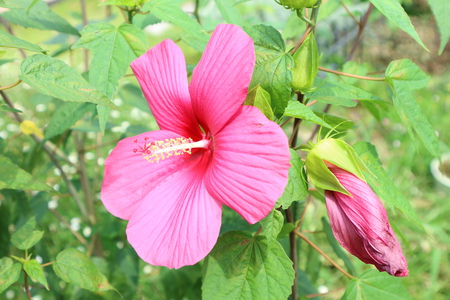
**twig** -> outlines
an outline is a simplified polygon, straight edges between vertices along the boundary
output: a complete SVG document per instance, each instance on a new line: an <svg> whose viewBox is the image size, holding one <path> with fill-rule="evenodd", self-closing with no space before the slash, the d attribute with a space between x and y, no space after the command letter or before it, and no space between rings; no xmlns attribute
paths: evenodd
<svg viewBox="0 0 450 300"><path fill-rule="evenodd" d="M297 44L294 49L289 52L292 56L296 51L301 45L311 31L313 27L312 26L308 26L299 42Z"/></svg>
<svg viewBox="0 0 450 300"><path fill-rule="evenodd" d="M358 32L353 44L352 48L347 58L347 61L352 60L359 46L360 41L364 30L367 24L369 17L372 12L374 7L372 3L370 3L368 9L363 17L362 21L358 24Z"/></svg>
<svg viewBox="0 0 450 300"><path fill-rule="evenodd" d="M346 276L350 278L351 279L355 279L357 278L353 276L343 269L333 260L324 252L317 246L311 241L303 234L297 230L292 231L298 236L304 240L306 242L318 252L326 259L335 267Z"/></svg>
<svg viewBox="0 0 450 300"><path fill-rule="evenodd" d="M346 11L350 16L356 23L357 24L359 25L357 26L361 26L361 22L357 20L353 13L350 11L343 1L341 1L341 5L343 6Z"/></svg>
<svg viewBox="0 0 450 300"><path fill-rule="evenodd" d="M77 231L73 230L69 223L54 209L49 209L52 214L71 232L80 242L82 244L86 247L88 247L88 244L85 238L80 234ZM52 263L47 263L50 264ZM42 266L44 266L43 264Z"/></svg>
<svg viewBox="0 0 450 300"><path fill-rule="evenodd" d="M339 75L355 78L366 80L375 81L385 81L385 77L381 78L371 77L356 75L333 70L322 67L319 66L319 70L330 73L333 73Z"/></svg>
<svg viewBox="0 0 450 300"><path fill-rule="evenodd" d="M307 209L311 196L310 194L307 198L305 205L300 218L297 226L295 229L295 230L299 230L302 224L306 214Z"/></svg>
<svg viewBox="0 0 450 300"><path fill-rule="evenodd" d="M0 87L0 90L5 90L10 89L18 85L23 81L19 79L18 81L10 85L2 87Z"/></svg>
<svg viewBox="0 0 450 300"><path fill-rule="evenodd" d="M28 275L26 271L24 270L23 269L24 273L24 286L27 296L28 299L31 300L32 298L29 287L28 280Z"/></svg>
<svg viewBox="0 0 450 300"><path fill-rule="evenodd" d="M295 272L294 282L292 288L292 293L291 295L292 299L297 299L297 295L298 285L297 281L298 273L298 259L297 252L296 235L293 231L289 233L290 251L290 257L293 263L294 272ZM289 207L289 208L285 210L286 216L286 221L295 225L295 221L292 210L292 207Z"/></svg>
<svg viewBox="0 0 450 300"><path fill-rule="evenodd" d="M82 18L83 27L87 26L88 22L87 17L86 5L85 0L80 0L80 3ZM86 73L89 69L89 53L87 48L85 48L83 49L84 57L84 70Z"/></svg>

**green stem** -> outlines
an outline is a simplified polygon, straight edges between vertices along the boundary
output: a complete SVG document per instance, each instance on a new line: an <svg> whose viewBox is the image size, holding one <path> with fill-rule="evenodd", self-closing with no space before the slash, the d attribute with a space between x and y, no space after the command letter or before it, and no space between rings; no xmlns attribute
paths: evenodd
<svg viewBox="0 0 450 300"><path fill-rule="evenodd" d="M18 85L23 81L19 79L18 81L10 85L2 87L0 87L0 90L3 90L10 89Z"/></svg>

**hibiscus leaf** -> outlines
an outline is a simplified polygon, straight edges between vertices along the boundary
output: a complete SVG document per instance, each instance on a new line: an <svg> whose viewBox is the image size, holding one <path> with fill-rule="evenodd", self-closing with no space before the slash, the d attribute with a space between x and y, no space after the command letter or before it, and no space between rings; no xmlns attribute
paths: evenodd
<svg viewBox="0 0 450 300"><path fill-rule="evenodd" d="M415 39L418 44L422 46L425 50L429 51L427 47L423 43L411 22L409 17L401 5L398 1L386 0L370 0L371 3L388 19L395 24L395 25Z"/></svg>
<svg viewBox="0 0 450 300"><path fill-rule="evenodd" d="M2 171L0 173L0 189L32 190L48 191L52 191L52 188L46 184L35 179L32 175L13 163L9 158L4 156L0 156L0 163Z"/></svg>
<svg viewBox="0 0 450 300"><path fill-rule="evenodd" d="M46 53L47 51L42 49L40 46L31 43L16 37L8 33L0 31L0 47L11 48L18 48L30 51Z"/></svg>
<svg viewBox="0 0 450 300"><path fill-rule="evenodd" d="M241 26L243 21L238 9L237 9L235 0L215 0L216 5L225 21L229 24L235 24Z"/></svg>
<svg viewBox="0 0 450 300"><path fill-rule="evenodd" d="M440 32L440 40L439 55L443 54L444 49L450 38L450 22L448 17L450 13L450 8L448 0L428 0L427 2L431 9L433 13L438 27Z"/></svg>
<svg viewBox="0 0 450 300"><path fill-rule="evenodd" d="M276 240L284 224L284 218L281 212L275 209L271 211L267 217L260 221L260 223L263 228L263 232L262 234L267 237L268 240L271 241Z"/></svg>
<svg viewBox="0 0 450 300"><path fill-rule="evenodd" d="M313 122L320 125L331 129L332 127L322 119L317 116L310 108L301 103L297 101L289 101L285 111L283 115L293 117Z"/></svg>
<svg viewBox="0 0 450 300"><path fill-rule="evenodd" d="M361 159L371 172L373 176L365 172L365 177L369 184L379 197L383 199L388 204L397 208L411 220L415 222L422 227L422 224L415 212L410 203L397 188L388 176L383 168L378 156L377 152L374 146L367 142L356 142L353 147Z"/></svg>
<svg viewBox="0 0 450 300"><path fill-rule="evenodd" d="M91 85L74 69L70 67L62 61L42 54L36 54L27 58L22 62L20 79L34 88L41 93L47 95L66 101L73 102L91 102L97 104L105 105L112 108L116 108L114 104L104 95L97 90Z"/></svg>
<svg viewBox="0 0 450 300"><path fill-rule="evenodd" d="M2 13L1 16L9 22L26 27L30 27L45 30L54 30L62 33L66 33L79 36L79 31L75 28L63 18L52 11L44 1L26 0L14 0L12 6L7 4L11 8L7 11Z"/></svg>
<svg viewBox="0 0 450 300"><path fill-rule="evenodd" d="M286 210L292 203L292 202L304 200L308 194L308 189L306 176L304 168L304 163L297 152L291 148L290 151L291 157L290 162L291 166L289 169L288 182L284 191L281 197L277 200L276 207L281 207Z"/></svg>
<svg viewBox="0 0 450 300"><path fill-rule="evenodd" d="M72 283L81 288L89 290L94 292L99 291L103 291L112 289L115 290L113 286L108 281L105 276L101 273L91 260L84 254L78 250L73 248L65 249L57 255L55 263L52 265L56 275L66 282L68 283Z"/></svg>
<svg viewBox="0 0 450 300"><path fill-rule="evenodd" d="M20 263L17 263L13 264L13 260L8 257L4 257L0 259L0 294L4 292L7 288L17 281L19 280L22 267Z"/></svg>
<svg viewBox="0 0 450 300"><path fill-rule="evenodd" d="M34 280L40 283L45 286L46 289L49 290L48 284L42 267L35 259L31 259L33 260L26 261L23 266L28 275Z"/></svg>
<svg viewBox="0 0 450 300"><path fill-rule="evenodd" d="M250 90L244 103L244 105L249 105L253 106L258 107L261 111L269 120L273 120L274 117L272 109L270 105L271 101L270 94L266 91L258 84L257 86Z"/></svg>
<svg viewBox="0 0 450 300"><path fill-rule="evenodd" d="M247 33L252 38L255 45L256 58L256 62L250 87L250 89L259 84L270 94L272 103L271 103L275 116L279 119L283 114L285 109L291 97L292 69L294 65L293 57L286 51L286 47L280 33L274 28L270 26L261 25L257 25L252 27L245 27L244 29Z"/></svg>
<svg viewBox="0 0 450 300"><path fill-rule="evenodd" d="M254 237L249 233L233 231L225 234L220 238L212 251L207 257L204 266L204 277L202 289L202 298L211 300L218 299L272 299L274 300L285 299L290 295L294 277L294 271L292 267L292 262L286 254L283 248L279 242L275 241L269 243L268 239L261 235Z"/></svg>
<svg viewBox="0 0 450 300"><path fill-rule="evenodd" d="M132 60L146 52L149 46L146 35L142 30L135 26L130 24L122 24L118 28L108 23L96 23L87 26L81 31L82 36L72 48L74 49L83 47L89 49L93 52L93 56L89 73L89 82L111 100L117 89L119 79L124 76ZM101 132L104 133L108 116L110 112L109 108L105 106L97 106L99 117Z"/></svg>
<svg viewBox="0 0 450 300"><path fill-rule="evenodd" d="M39 242L42 238L44 232L35 230L36 226L36 221L35 217L32 217L14 233L11 237L11 243L16 247L21 250L26 250L31 248Z"/></svg>
<svg viewBox="0 0 450 300"><path fill-rule="evenodd" d="M380 272L376 270L368 270L362 274L360 278L354 279L348 284L345 292L341 300L377 300L381 299L402 300L412 299L408 292L402 283L402 279L400 278L391 276L385 272Z"/></svg>

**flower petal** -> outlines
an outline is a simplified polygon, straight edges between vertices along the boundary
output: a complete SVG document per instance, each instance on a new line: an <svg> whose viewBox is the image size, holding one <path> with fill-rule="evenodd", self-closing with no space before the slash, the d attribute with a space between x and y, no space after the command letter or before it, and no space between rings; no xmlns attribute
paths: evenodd
<svg viewBox="0 0 450 300"><path fill-rule="evenodd" d="M190 164L160 184L146 196L130 220L127 229L128 240L142 259L150 264L165 266L171 268L179 268L183 266L195 264L206 256L216 243L219 233L221 222L221 204L211 197L204 186L203 177L205 170L205 165L202 161Z"/></svg>
<svg viewBox="0 0 450 300"><path fill-rule="evenodd" d="M179 47L172 41L167 39L154 47L132 62L131 66L139 82L154 116L158 124L162 130L169 130L185 137L197 138L200 136L191 136L195 133L201 136L201 132L195 118L192 108L188 87L185 59L183 54Z"/></svg>
<svg viewBox="0 0 450 300"><path fill-rule="evenodd" d="M238 26L227 24L219 24L215 30L198 65L194 70L190 86L190 92L194 111L201 126L208 132L215 134L223 127L245 101L255 62L255 56L253 42L251 38Z"/></svg>
<svg viewBox="0 0 450 300"><path fill-rule="evenodd" d="M175 156L161 161L157 163L151 163L145 160L141 152L134 152L134 150L144 146L145 138L148 138L147 143L180 137L175 133L167 131L152 131L133 137L126 138L120 141L105 161L104 179L102 185L101 194L101 198L107 210L112 214L123 219L129 220L131 216L147 193L167 177L180 170L185 162L190 159L189 155Z"/></svg>
<svg viewBox="0 0 450 300"><path fill-rule="evenodd" d="M235 210L250 223L254 223L262 219L270 212L277 200L282 194L287 182L290 156L287 138L282 129L275 123L267 119L257 108L249 106L242 106L232 121L218 134L214 137L213 154L208 171L205 178L207 189L213 197Z"/></svg>

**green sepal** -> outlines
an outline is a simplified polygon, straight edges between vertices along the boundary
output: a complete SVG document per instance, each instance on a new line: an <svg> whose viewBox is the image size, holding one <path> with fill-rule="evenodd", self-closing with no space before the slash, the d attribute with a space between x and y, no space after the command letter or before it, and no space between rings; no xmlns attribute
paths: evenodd
<svg viewBox="0 0 450 300"><path fill-rule="evenodd" d="M338 180L334 175L327 167L322 159L314 151L313 153L314 147L308 154L306 158L306 166L308 177L314 186L319 189L336 191L347 195L351 196L349 192L342 186Z"/></svg>
<svg viewBox="0 0 450 300"><path fill-rule="evenodd" d="M320 141L315 145L311 151L315 153L319 157L323 160L331 163L353 174L365 182L367 182L363 174L363 171L373 175L358 155L354 149L343 140L329 138Z"/></svg>
<svg viewBox="0 0 450 300"><path fill-rule="evenodd" d="M273 120L274 116L273 109L272 111L271 104L271 99L270 95L267 91L262 88L260 84L259 84L249 91L249 92L243 105L247 105L254 106L260 109L260 110L269 120Z"/></svg>
<svg viewBox="0 0 450 300"><path fill-rule="evenodd" d="M318 49L314 34L312 31L308 35L300 46L293 55L294 63L292 86L295 91L303 91L307 90L311 88L318 73L318 68L319 56Z"/></svg>

